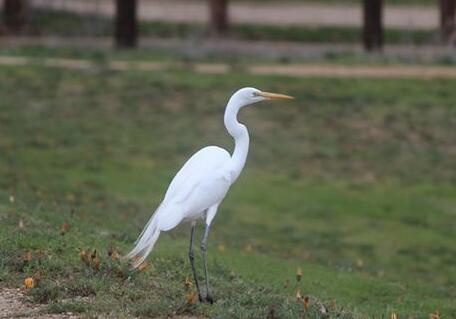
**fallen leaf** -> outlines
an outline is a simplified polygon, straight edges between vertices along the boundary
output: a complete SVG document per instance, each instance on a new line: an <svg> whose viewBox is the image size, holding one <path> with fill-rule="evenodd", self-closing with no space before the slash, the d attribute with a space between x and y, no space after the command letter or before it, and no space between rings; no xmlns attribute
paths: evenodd
<svg viewBox="0 0 456 319"><path fill-rule="evenodd" d="M31 261L33 256L32 255L32 251L28 250L30 251L25 252L23 256L22 257L23 260L27 262Z"/></svg>
<svg viewBox="0 0 456 319"><path fill-rule="evenodd" d="M192 284L192 280L190 276L187 276L185 279L185 286L188 290L189 289L191 288L193 283Z"/></svg>
<svg viewBox="0 0 456 319"><path fill-rule="evenodd" d="M195 304L197 300L197 296L196 292L192 291L193 292L189 292L186 294L186 298L187 304L191 305Z"/></svg>
<svg viewBox="0 0 456 319"><path fill-rule="evenodd" d="M112 256L110 256L112 260L118 260L120 258L120 254L115 250L111 255Z"/></svg>
<svg viewBox="0 0 456 319"><path fill-rule="evenodd" d="M252 252L253 248L252 243L251 245L250 243L246 245L244 249L246 252Z"/></svg>
<svg viewBox="0 0 456 319"><path fill-rule="evenodd" d="M296 292L296 296L295 294L297 301L300 301L302 298L302 296L299 288Z"/></svg>
<svg viewBox="0 0 456 319"><path fill-rule="evenodd" d="M28 277L24 279L24 284L27 289L35 287L34 286L34 282L33 278L29 277Z"/></svg>
<svg viewBox="0 0 456 319"><path fill-rule="evenodd" d="M224 252L225 250L225 246L223 244L219 244L221 245L218 245L218 249L220 252Z"/></svg>
<svg viewBox="0 0 456 319"><path fill-rule="evenodd" d="M394 313L391 313L390 318L391 319L397 319L397 317L396 313L392 312Z"/></svg>
<svg viewBox="0 0 456 319"><path fill-rule="evenodd" d="M14 195L10 195L9 199L10 201L10 203L14 203L15 202L15 198Z"/></svg>
<svg viewBox="0 0 456 319"><path fill-rule="evenodd" d="M362 259L357 259L356 263L356 267L360 269L364 267L364 263Z"/></svg>
<svg viewBox="0 0 456 319"><path fill-rule="evenodd" d="M101 263L99 258L97 256L94 260L93 258L92 265L92 267L97 270L99 270L100 266Z"/></svg>
<svg viewBox="0 0 456 319"><path fill-rule="evenodd" d="M25 227L24 223L22 219L20 219L18 225L19 228L22 229Z"/></svg>
<svg viewBox="0 0 456 319"><path fill-rule="evenodd" d="M306 310L309 308L310 304L310 298L307 296L305 296L303 301L304 307Z"/></svg>
<svg viewBox="0 0 456 319"><path fill-rule="evenodd" d="M296 279L298 283L301 279L302 277L302 270L299 266L296 271Z"/></svg>
<svg viewBox="0 0 456 319"><path fill-rule="evenodd" d="M69 224L65 222L66 223L64 223L60 226L60 230L59 231L61 236L65 235L65 233L69 230L70 226Z"/></svg>
<svg viewBox="0 0 456 319"><path fill-rule="evenodd" d="M440 319L439 311L437 310L433 313L429 314L429 319Z"/></svg>
<svg viewBox="0 0 456 319"><path fill-rule="evenodd" d="M74 203L76 199L75 195L72 193L67 193L66 196L66 200L69 202Z"/></svg>
<svg viewBox="0 0 456 319"><path fill-rule="evenodd" d="M89 254L86 250L81 250L79 254L80 257L83 262L87 265L91 264L90 263L90 259Z"/></svg>
<svg viewBox="0 0 456 319"><path fill-rule="evenodd" d="M141 271L145 270L148 266L148 262L146 261L145 261L138 266L138 270Z"/></svg>

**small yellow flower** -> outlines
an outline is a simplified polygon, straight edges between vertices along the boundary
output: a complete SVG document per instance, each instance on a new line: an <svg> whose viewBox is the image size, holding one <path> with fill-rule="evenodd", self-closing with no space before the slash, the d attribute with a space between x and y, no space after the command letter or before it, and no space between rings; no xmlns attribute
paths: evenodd
<svg viewBox="0 0 456 319"><path fill-rule="evenodd" d="M24 284L27 289L35 287L34 286L34 282L33 278L29 277L27 277L26 279L25 277Z"/></svg>
<svg viewBox="0 0 456 319"><path fill-rule="evenodd" d="M218 245L218 249L220 252L224 252L225 250L225 246L223 244L219 244L221 245Z"/></svg>

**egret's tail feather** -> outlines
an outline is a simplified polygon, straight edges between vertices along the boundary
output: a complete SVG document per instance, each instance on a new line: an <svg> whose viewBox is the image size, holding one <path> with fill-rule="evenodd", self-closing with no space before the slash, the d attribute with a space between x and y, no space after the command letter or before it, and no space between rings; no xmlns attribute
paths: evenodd
<svg viewBox="0 0 456 319"><path fill-rule="evenodd" d="M157 228L156 215L155 213L150 219L135 243L135 247L123 258L129 259L131 264L132 268L136 268L140 266L144 261L152 250L159 236L160 232L161 231Z"/></svg>

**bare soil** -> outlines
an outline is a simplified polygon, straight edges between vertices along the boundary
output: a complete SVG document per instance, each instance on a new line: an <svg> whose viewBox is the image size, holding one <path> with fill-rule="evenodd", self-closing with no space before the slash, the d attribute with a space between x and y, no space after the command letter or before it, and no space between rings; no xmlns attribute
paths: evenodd
<svg viewBox="0 0 456 319"><path fill-rule="evenodd" d="M71 313L61 314L47 314L43 313L43 306L27 302L22 289L0 288L0 319L21 318L46 319L55 319L59 318L70 319L75 319L79 317Z"/></svg>

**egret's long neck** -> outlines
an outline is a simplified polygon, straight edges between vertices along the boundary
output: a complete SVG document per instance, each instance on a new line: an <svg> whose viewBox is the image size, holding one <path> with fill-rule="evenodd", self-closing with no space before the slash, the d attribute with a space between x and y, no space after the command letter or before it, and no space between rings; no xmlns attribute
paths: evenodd
<svg viewBox="0 0 456 319"><path fill-rule="evenodd" d="M232 158L231 162L233 174L233 181L237 179L243 168L245 164L248 153L249 147L249 135L246 126L238 122L237 117L238 112L242 105L235 99L230 99L227 106L224 117L224 121L226 128L235 141L235 148L231 158Z"/></svg>

